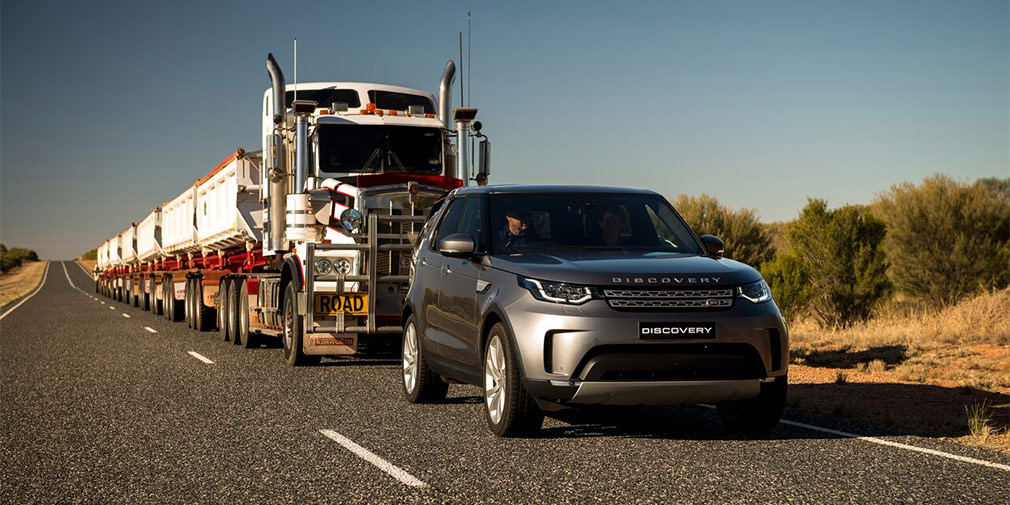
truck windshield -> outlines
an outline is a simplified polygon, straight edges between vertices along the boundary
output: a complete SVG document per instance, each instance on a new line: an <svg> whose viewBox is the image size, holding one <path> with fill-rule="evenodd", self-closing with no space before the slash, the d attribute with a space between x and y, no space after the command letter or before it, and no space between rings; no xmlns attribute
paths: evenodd
<svg viewBox="0 0 1010 505"><path fill-rule="evenodd" d="M532 194L504 194L490 195L490 209L492 230L493 254L540 253L574 253L596 251L632 251L664 253L702 254L701 246L686 225L663 198L657 195L621 194L551 193Z"/></svg>
<svg viewBox="0 0 1010 505"><path fill-rule="evenodd" d="M320 173L390 173L403 172L436 174L441 172L442 137L439 129L405 126L321 125L318 130L318 156Z"/></svg>

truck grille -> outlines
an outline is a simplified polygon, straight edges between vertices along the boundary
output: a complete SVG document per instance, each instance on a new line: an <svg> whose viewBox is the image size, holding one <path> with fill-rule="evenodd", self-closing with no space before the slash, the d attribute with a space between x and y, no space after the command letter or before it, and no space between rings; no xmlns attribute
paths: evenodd
<svg viewBox="0 0 1010 505"><path fill-rule="evenodd" d="M643 311L681 309L703 309L712 310L725 309L731 307L733 302L733 289L718 289L657 290L653 289L646 290L628 289L604 289L603 294L611 308L620 310Z"/></svg>
<svg viewBox="0 0 1010 505"><path fill-rule="evenodd" d="M379 253L375 259L378 275L407 275L409 271L409 265L408 261L411 253L407 251L388 251ZM409 234L411 230L411 223L400 222L380 221L377 232L381 235L386 234L396 235L400 237L396 239L388 238L381 238L377 241L381 244L409 244ZM389 209L368 209L368 212L380 215L390 215ZM419 233L422 227L422 223L413 223L414 234ZM417 210L414 215L427 216L427 210ZM393 215L409 214L409 212L394 209ZM400 290L405 292L407 287L405 284Z"/></svg>

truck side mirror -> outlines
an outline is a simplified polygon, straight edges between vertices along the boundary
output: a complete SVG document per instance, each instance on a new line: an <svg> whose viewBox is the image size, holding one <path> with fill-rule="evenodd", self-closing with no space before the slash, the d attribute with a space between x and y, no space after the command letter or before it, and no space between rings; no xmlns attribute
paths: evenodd
<svg viewBox="0 0 1010 505"><path fill-rule="evenodd" d="M490 143L487 137L482 137L478 145L478 172L476 176L476 180L480 186L486 185L490 174Z"/></svg>
<svg viewBox="0 0 1010 505"><path fill-rule="evenodd" d="M713 235L707 234L699 236L706 249L708 255L715 258L722 258L724 253L724 242L719 238Z"/></svg>

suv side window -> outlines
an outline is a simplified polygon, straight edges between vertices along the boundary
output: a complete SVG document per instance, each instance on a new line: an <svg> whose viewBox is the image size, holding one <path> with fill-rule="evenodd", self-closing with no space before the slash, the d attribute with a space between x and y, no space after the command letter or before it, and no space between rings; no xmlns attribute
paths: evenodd
<svg viewBox="0 0 1010 505"><path fill-rule="evenodd" d="M455 233L458 228L458 225L465 206L468 199L458 198L449 203L449 206L444 215L435 234L435 239L430 243L433 250L438 250L438 244L446 237Z"/></svg>
<svg viewBox="0 0 1010 505"><path fill-rule="evenodd" d="M467 203L461 219L460 225L458 229L458 233L468 234L473 240L477 250L482 250L482 242L481 244L483 222L482 209L482 203L480 198L469 197L465 199Z"/></svg>

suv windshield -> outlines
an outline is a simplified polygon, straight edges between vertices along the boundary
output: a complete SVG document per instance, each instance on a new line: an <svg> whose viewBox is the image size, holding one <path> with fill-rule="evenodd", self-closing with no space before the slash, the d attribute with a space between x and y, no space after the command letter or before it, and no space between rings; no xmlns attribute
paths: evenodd
<svg viewBox="0 0 1010 505"><path fill-rule="evenodd" d="M318 143L319 171L329 173L375 173L386 172L441 173L441 159L442 139L439 129L404 126L321 125L318 129Z"/></svg>
<svg viewBox="0 0 1010 505"><path fill-rule="evenodd" d="M493 254L580 252L633 250L647 252L702 254L702 249L686 225L663 198L657 195L619 194L554 193L550 194L499 194L490 196Z"/></svg>

